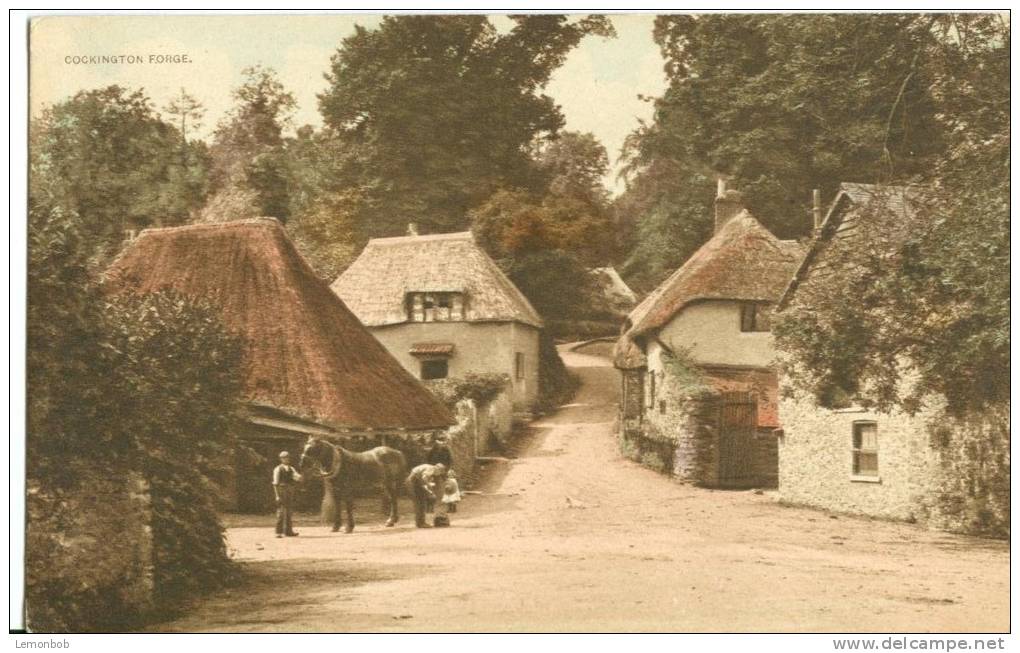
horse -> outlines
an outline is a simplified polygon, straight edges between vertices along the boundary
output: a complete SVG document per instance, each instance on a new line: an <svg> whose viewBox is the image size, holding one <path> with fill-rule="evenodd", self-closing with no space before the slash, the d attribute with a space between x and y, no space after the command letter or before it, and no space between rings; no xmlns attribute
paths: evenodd
<svg viewBox="0 0 1020 653"><path fill-rule="evenodd" d="M393 448L381 446L362 452L354 452L313 436L308 439L301 456L299 466L303 473L309 463L314 463L318 468L327 493L331 492L335 503L333 532L339 531L342 519L341 502L346 508L347 521L345 532L350 533L354 530L352 482L357 479L373 479L381 481L388 503L389 516L386 522L386 527L391 527L398 521L397 502L400 483L403 479L406 463L403 453Z"/></svg>

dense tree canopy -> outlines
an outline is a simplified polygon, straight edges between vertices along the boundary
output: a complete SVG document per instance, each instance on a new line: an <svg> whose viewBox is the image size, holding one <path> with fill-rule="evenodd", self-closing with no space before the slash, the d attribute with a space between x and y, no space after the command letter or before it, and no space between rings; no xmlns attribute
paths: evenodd
<svg viewBox="0 0 1020 653"><path fill-rule="evenodd" d="M711 235L701 207L711 206L713 176L726 176L731 187L742 191L751 211L781 238L806 236L811 227L811 190L818 188L830 199L841 181L900 182L930 169L943 144L944 127L936 118L937 110L930 90L933 78L919 58L934 41L932 16L877 14L801 15L662 15L656 19L654 37L663 52L669 87L655 102L655 118L632 136L626 148L629 188L621 202L636 225L635 255L629 267L636 273L660 278ZM666 251L650 241L667 229L666 241L677 246ZM656 261L670 262L664 270Z"/></svg>
<svg viewBox="0 0 1020 653"><path fill-rule="evenodd" d="M112 254L123 239L125 230L184 223L205 198L209 163L205 145L198 141L187 142L177 127L162 120L143 91L130 91L118 86L80 92L70 99L48 109L30 125L29 193L36 205L60 210L66 218L77 221L89 255L102 262Z"/></svg>
<svg viewBox="0 0 1020 653"><path fill-rule="evenodd" d="M513 16L514 27L502 35L484 15L386 17L377 29L358 28L355 34L345 39L332 60L328 88L320 97L320 107L326 124L341 140L350 157L345 176L347 184L360 190L366 200L363 228L374 236L402 234L408 222L417 222L426 233L451 231L468 226L467 212L501 188L539 189L544 182L530 155L534 142L557 132L564 123L559 108L542 89L570 51L588 34L613 35L612 25L601 16L572 19L556 15Z"/></svg>
<svg viewBox="0 0 1020 653"><path fill-rule="evenodd" d="M286 222L290 215L290 182L288 161L284 151L284 130L290 123L290 117L296 105L293 95L284 88L274 70L260 66L254 66L243 70L244 82L233 90L234 106L216 129L211 150L213 165L212 181L215 193L203 211L203 220L218 221L257 216L270 216Z"/></svg>

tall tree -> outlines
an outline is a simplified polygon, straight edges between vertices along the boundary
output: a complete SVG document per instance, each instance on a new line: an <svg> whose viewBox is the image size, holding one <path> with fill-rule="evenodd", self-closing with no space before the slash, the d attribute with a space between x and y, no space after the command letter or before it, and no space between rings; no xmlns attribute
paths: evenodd
<svg viewBox="0 0 1020 653"><path fill-rule="evenodd" d="M365 194L367 205L363 226L372 236L401 234L409 221L418 222L425 231L449 231L467 226L467 210L481 203L500 187L540 188L542 180L529 155L534 141L557 132L564 124L560 109L542 90L569 52L588 34L613 36L612 25L602 16L575 19L554 15L512 16L513 28L501 34L484 15L387 17L376 30L358 27L355 34L345 39L332 59L328 89L318 98L326 125L338 135L351 155L345 182Z"/></svg>
<svg viewBox="0 0 1020 653"><path fill-rule="evenodd" d="M289 125L296 102L292 94L286 90L273 69L257 65L243 70L244 82L233 90L235 105L216 129L211 150L215 194L203 211L203 220L216 221L255 216L270 216L286 221L289 216L289 174L284 148L283 130Z"/></svg>
<svg viewBox="0 0 1020 653"><path fill-rule="evenodd" d="M186 166L181 167L182 136L176 127L161 120L143 91L130 91L117 85L104 88L80 92L70 99L48 109L30 125L29 195L34 201L51 208L58 208L79 222L81 234L92 257L101 262L112 254L123 239L125 230L182 223L203 200L208 164L202 144L192 143L183 146L188 154Z"/></svg>
<svg viewBox="0 0 1020 653"><path fill-rule="evenodd" d="M655 102L654 121L635 132L627 148L630 187L625 202L649 207L632 218L648 236L638 236L637 248L654 249L645 239L654 236L656 222L671 230L669 239L677 241L685 257L710 235L705 218L695 222L695 215L712 200L712 176L725 175L743 193L751 211L781 238L805 236L811 228L811 189L821 188L825 197L832 197L840 181L903 182L930 169L943 146L945 127L939 122L930 89L934 79L920 60L933 42L933 17L917 14L737 15L659 16L653 33L664 57L669 87ZM633 259L639 265L643 255Z"/></svg>

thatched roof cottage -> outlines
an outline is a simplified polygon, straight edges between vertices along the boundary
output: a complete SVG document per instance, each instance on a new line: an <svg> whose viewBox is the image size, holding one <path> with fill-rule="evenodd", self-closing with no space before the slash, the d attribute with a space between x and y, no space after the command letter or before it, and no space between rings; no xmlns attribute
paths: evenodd
<svg viewBox="0 0 1020 653"><path fill-rule="evenodd" d="M681 444L672 463L675 474L708 485L732 486L774 484L776 475L775 442L770 433L777 425L777 378L771 367L775 354L769 328L771 311L804 255L798 242L779 240L744 208L741 195L721 185L716 202L715 234L629 314L614 351L614 363L624 376L621 424L632 432L653 431ZM715 408L733 416L727 419L742 435L727 436L712 444L713 456L700 455L699 460L709 460L708 469L684 458L697 456L692 443L685 454L683 439L692 437L684 425L693 405L685 399L693 389L677 387L676 375L671 373L670 359L680 358L696 366L700 380L724 402Z"/></svg>
<svg viewBox="0 0 1020 653"><path fill-rule="evenodd" d="M464 376L470 373L502 373L510 378L513 403L517 411L529 411L538 397L539 332L544 323L530 303L474 240L470 232L371 239L356 261L332 283L332 289L407 370L422 380Z"/></svg>
<svg viewBox="0 0 1020 653"><path fill-rule="evenodd" d="M224 326L243 337L244 392L250 405L250 430L245 436L274 458L279 449L298 449L310 433L351 441L397 440L444 429L454 422L448 410L397 362L317 276L295 248L279 222L269 217L248 220L145 230L125 247L106 273L106 286L113 292L145 293L171 289L185 296L203 298L219 308ZM243 507L262 507L271 494L266 474L248 488L245 478L237 478Z"/></svg>

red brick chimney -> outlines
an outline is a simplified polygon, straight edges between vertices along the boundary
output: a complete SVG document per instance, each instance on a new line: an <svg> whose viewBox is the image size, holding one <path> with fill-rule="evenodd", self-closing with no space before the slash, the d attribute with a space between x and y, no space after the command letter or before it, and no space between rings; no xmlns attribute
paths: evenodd
<svg viewBox="0 0 1020 653"><path fill-rule="evenodd" d="M715 226L714 233L718 233L721 228L730 220L744 210L743 196L739 191L726 189L726 180L720 177L717 182L717 196L715 200Z"/></svg>

